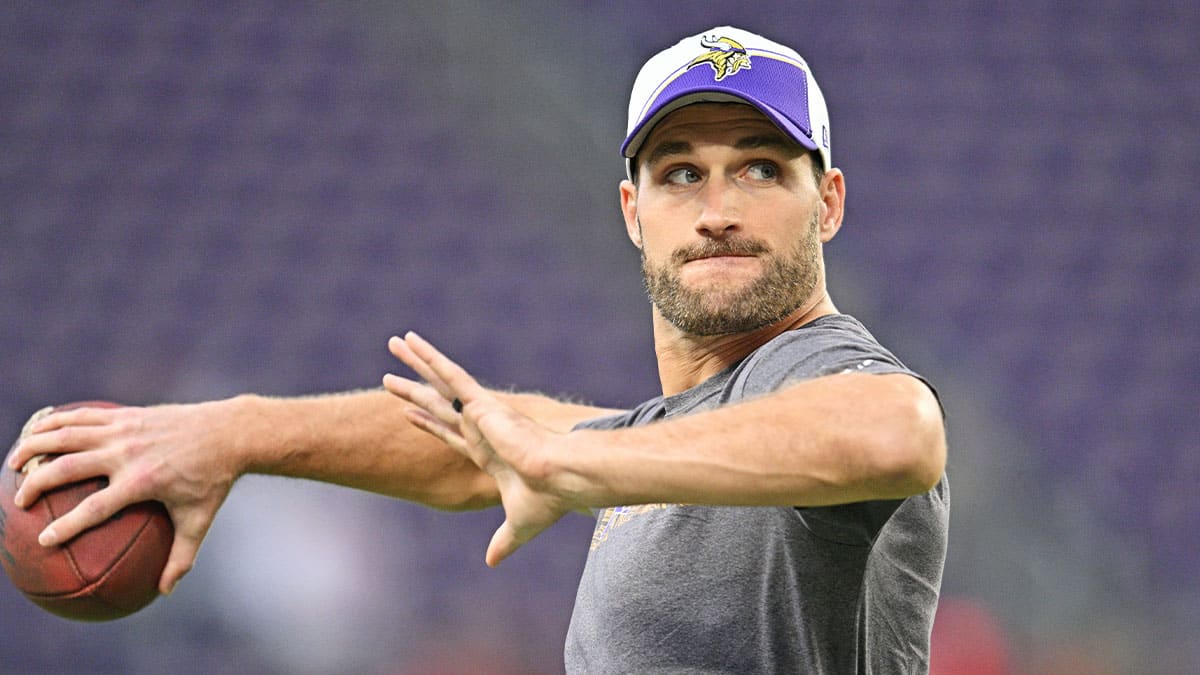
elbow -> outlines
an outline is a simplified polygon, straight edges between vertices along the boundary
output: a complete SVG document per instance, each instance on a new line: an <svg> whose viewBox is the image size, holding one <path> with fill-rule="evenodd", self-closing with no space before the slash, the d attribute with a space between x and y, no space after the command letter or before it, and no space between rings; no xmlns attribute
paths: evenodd
<svg viewBox="0 0 1200 675"><path fill-rule="evenodd" d="M882 460L876 468L884 492L896 499L929 491L937 485L944 474L947 456L947 446L941 409L931 392L922 384L920 394L908 398L898 409L896 421L890 426L890 432L881 436L877 456Z"/></svg>
<svg viewBox="0 0 1200 675"><path fill-rule="evenodd" d="M449 498L426 501L426 505L437 511L448 513L461 513L481 510L496 505L493 501L480 496L473 495L467 498L455 499Z"/></svg>
<svg viewBox="0 0 1200 675"><path fill-rule="evenodd" d="M470 494L448 494L440 495L424 500L425 505L435 510L448 513L458 513L481 510L491 507L499 503L498 499L487 495L472 493Z"/></svg>
<svg viewBox="0 0 1200 675"><path fill-rule="evenodd" d="M444 480L435 486L430 486L426 494L416 500L437 511L456 513L481 510L500 504L499 493L494 479L481 471L473 471L464 476L457 476L452 479Z"/></svg>
<svg viewBox="0 0 1200 675"><path fill-rule="evenodd" d="M900 483L904 486L903 492L907 495L924 493L934 488L940 481L944 474L946 458L946 446L944 434L938 434L912 451L910 460L907 464Z"/></svg>

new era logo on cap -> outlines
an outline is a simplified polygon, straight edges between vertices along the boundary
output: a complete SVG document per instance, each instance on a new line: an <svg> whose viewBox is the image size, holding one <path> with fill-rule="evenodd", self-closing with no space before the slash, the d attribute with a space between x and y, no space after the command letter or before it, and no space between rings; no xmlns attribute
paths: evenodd
<svg viewBox="0 0 1200 675"><path fill-rule="evenodd" d="M799 144L820 153L826 170L831 167L828 112L823 96L806 62L794 50L752 33L724 25L688 38L650 58L636 77L630 101L627 135L621 149L626 158L633 158L655 124L672 111L689 104L700 102L742 102L756 107Z"/></svg>

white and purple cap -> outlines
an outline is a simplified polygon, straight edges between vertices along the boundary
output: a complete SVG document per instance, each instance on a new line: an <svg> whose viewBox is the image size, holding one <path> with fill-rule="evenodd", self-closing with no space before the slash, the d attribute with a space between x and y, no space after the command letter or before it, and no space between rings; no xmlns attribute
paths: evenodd
<svg viewBox="0 0 1200 675"><path fill-rule="evenodd" d="M627 135L621 149L632 180L632 160L655 125L669 113L686 105L699 102L740 102L754 106L797 143L820 154L826 171L831 168L829 121L825 100L806 62L796 51L755 34L729 26L721 26L685 39L649 59L636 77L630 100Z"/></svg>

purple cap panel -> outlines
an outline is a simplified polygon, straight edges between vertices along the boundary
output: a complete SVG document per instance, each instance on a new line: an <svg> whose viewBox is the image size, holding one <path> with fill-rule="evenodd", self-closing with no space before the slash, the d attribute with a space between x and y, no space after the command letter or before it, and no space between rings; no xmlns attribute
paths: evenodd
<svg viewBox="0 0 1200 675"><path fill-rule="evenodd" d="M813 149L817 146L813 139L808 107L807 74L792 63L758 55L750 68L741 70L716 82L713 68L705 64L696 65L681 74L663 88L642 116L642 120L628 136L622 146L623 155L631 142L662 109L680 97L703 92L716 92L738 97L759 108L798 142Z"/></svg>

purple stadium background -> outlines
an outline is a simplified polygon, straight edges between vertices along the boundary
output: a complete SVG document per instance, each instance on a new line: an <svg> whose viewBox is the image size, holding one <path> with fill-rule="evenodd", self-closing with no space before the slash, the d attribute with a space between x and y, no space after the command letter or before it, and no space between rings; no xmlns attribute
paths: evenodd
<svg viewBox="0 0 1200 675"><path fill-rule="evenodd" d="M681 36L730 22L796 46L812 65L831 106L835 163L848 174L847 224L827 250L834 300L939 385L949 413L952 538L934 647L933 673L1186 672L1200 661L1200 229L1200 5L1188 2L862 3L723 2L651 9L643 2L190 3L170 2L3 2L0 12L0 434L13 439L30 412L49 403L98 398L138 404L223 397L246 391L286 396L375 386L396 365L384 349L388 335L415 328L490 382L628 406L657 392L647 305L616 203L627 91L642 60ZM0 672L554 673L562 670L561 648L592 523L570 516L495 571L481 563L498 511L456 516L330 486L253 476L237 484L191 574L172 597L111 625L72 624L45 614L0 582Z"/></svg>

